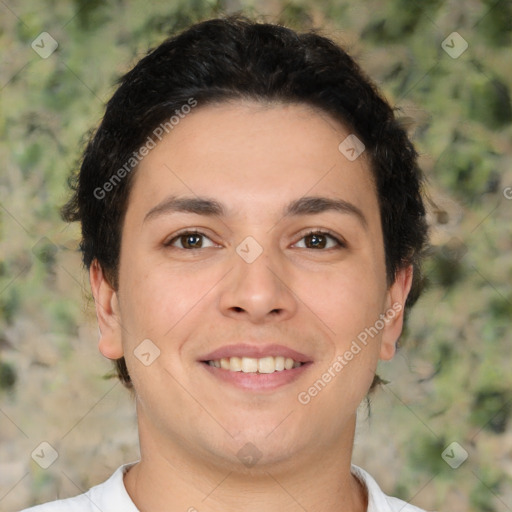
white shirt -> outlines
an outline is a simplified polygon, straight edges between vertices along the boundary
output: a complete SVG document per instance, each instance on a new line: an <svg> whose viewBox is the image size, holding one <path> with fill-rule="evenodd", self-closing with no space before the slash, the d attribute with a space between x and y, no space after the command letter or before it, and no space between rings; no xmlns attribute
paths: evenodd
<svg viewBox="0 0 512 512"><path fill-rule="evenodd" d="M23 512L139 512L126 490L123 478L124 474L134 463L120 466L111 477L103 483L92 488L86 493L73 498L65 499L51 502L20 511ZM364 470L352 464L351 472L361 481L368 491L368 505L367 512L426 512L397 498L386 496L372 477Z"/></svg>

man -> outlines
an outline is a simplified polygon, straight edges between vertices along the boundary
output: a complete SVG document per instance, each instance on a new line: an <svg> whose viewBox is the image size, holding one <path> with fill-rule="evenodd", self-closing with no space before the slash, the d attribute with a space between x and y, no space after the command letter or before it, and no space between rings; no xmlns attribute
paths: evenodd
<svg viewBox="0 0 512 512"><path fill-rule="evenodd" d="M328 39L238 17L205 21L162 43L127 73L107 106L104 119L85 152L74 195L62 212L68 221L81 221L83 261L88 269L100 330L99 351L116 362L119 376L136 397L141 461L120 467L109 480L81 496L36 507L34 511L219 511L412 512L420 509L385 495L367 472L351 464L357 406L378 381L375 372L378 359L392 359L403 325L404 309L417 298L421 255L427 231L415 150L387 104L349 56Z"/></svg>

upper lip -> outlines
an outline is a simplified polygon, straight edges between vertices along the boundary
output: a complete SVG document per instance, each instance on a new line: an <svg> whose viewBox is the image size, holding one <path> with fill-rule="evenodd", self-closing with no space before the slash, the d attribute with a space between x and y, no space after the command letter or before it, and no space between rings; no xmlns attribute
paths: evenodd
<svg viewBox="0 0 512 512"><path fill-rule="evenodd" d="M201 357L199 361L204 361L219 360L223 358L238 357L265 358L269 356L290 358L297 362L303 362L301 363L311 362L311 358L302 353L285 346L277 344L262 345L240 344L230 345L221 347Z"/></svg>

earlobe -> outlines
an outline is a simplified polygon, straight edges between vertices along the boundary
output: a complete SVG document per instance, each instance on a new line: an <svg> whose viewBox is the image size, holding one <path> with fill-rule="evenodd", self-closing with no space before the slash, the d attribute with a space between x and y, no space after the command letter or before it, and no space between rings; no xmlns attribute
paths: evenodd
<svg viewBox="0 0 512 512"><path fill-rule="evenodd" d="M123 356L121 329L119 310L118 297L117 293L108 282L98 261L95 259L90 266L89 273L90 283L95 303L96 314L98 323L100 336L98 345L101 353L109 359L117 359Z"/></svg>
<svg viewBox="0 0 512 512"><path fill-rule="evenodd" d="M405 304L412 285L413 271L412 265L398 270L394 283L389 287L386 303L386 310L384 313L386 319L381 342L380 355L380 359L384 360L388 360L392 359L396 351L396 344L399 338L403 328L404 314Z"/></svg>

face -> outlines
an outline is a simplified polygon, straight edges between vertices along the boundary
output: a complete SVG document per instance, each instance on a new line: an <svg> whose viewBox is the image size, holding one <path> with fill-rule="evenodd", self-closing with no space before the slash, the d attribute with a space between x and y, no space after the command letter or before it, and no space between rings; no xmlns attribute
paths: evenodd
<svg viewBox="0 0 512 512"><path fill-rule="evenodd" d="M95 264L90 271L101 331L100 350L109 359L124 356L136 391L139 426L143 436L158 439L171 449L182 449L203 461L239 464L243 446L264 465L310 457L336 446L353 425L356 410L372 382L378 359L390 359L402 327L402 310L410 285L410 269L400 272L391 288L387 286L382 232L377 198L366 154L350 160L337 147L351 133L328 115L303 105L275 105L241 102L199 107L180 122L141 162L133 183L123 227L118 291L112 290Z"/></svg>

